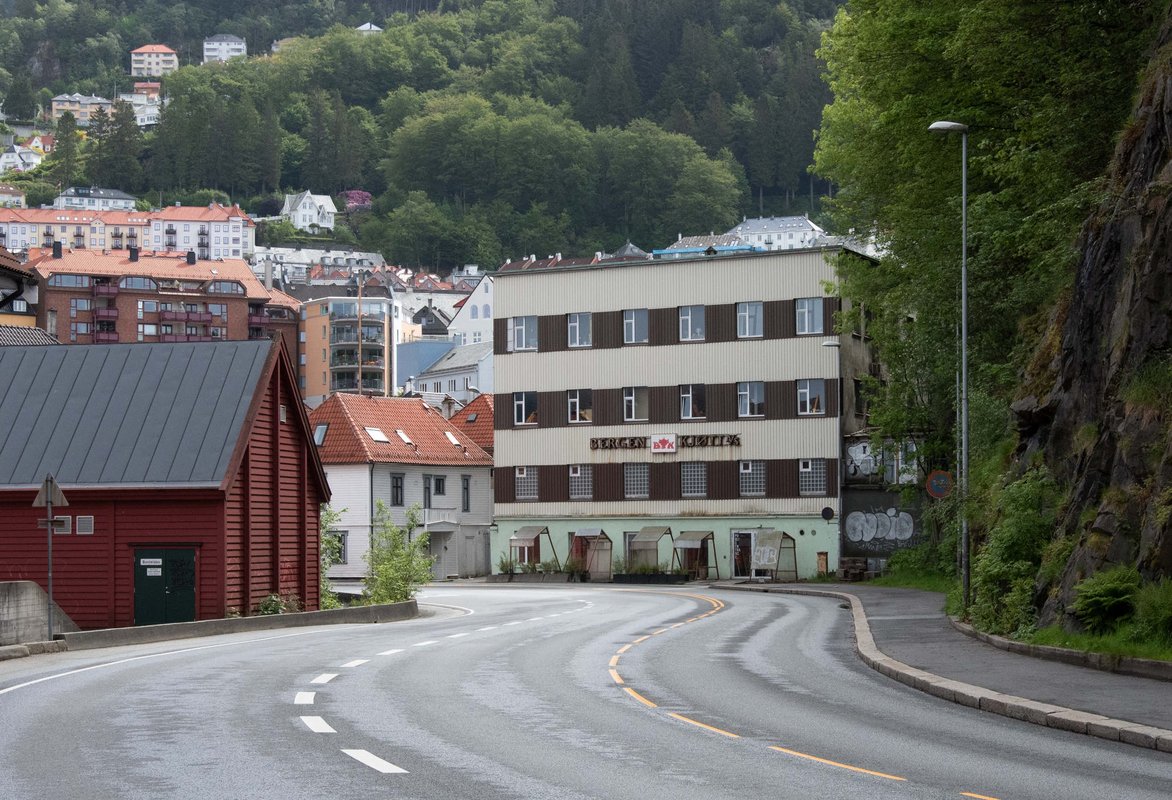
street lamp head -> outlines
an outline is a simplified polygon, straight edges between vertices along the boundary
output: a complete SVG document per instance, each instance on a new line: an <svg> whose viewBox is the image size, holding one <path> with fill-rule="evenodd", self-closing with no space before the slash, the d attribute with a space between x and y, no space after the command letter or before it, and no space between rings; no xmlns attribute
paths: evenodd
<svg viewBox="0 0 1172 800"><path fill-rule="evenodd" d="M968 129L968 125L962 123L951 121L935 121L929 127L929 131L940 133L956 132L967 133Z"/></svg>
<svg viewBox="0 0 1172 800"><path fill-rule="evenodd" d="M821 347L835 348L839 348L841 345L840 341L836 339L829 339L821 342Z"/></svg>

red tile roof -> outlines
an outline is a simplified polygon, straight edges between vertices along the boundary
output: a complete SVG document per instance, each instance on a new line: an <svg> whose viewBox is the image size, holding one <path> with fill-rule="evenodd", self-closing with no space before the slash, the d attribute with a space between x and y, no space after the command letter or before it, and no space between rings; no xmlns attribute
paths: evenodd
<svg viewBox="0 0 1172 800"><path fill-rule="evenodd" d="M453 416L449 423L458 428L488 453L492 453L494 446L494 402L492 394L480 394Z"/></svg>
<svg viewBox="0 0 1172 800"><path fill-rule="evenodd" d="M324 424L328 426L323 442L317 449L324 464L383 463L424 464L462 466L492 466L492 459L465 430L453 424L419 398L391 398L335 393L309 413L312 428ZM376 441L365 428L381 430L388 442ZM401 429L412 443L407 443L397 434ZM453 444L447 435L452 435L460 444Z"/></svg>
<svg viewBox="0 0 1172 800"><path fill-rule="evenodd" d="M54 259L51 251L31 247L26 268L31 268L39 277L47 279L55 273L113 277L140 276L156 279L174 279L206 282L214 280L234 281L243 285L248 300L269 301L270 296L245 262L239 259L197 260L195 264L187 264L186 254L140 254L138 261L132 263L126 251L77 250L65 249L60 259Z"/></svg>
<svg viewBox="0 0 1172 800"><path fill-rule="evenodd" d="M166 45L160 44L148 44L130 51L133 53L165 53L176 54L176 51Z"/></svg>

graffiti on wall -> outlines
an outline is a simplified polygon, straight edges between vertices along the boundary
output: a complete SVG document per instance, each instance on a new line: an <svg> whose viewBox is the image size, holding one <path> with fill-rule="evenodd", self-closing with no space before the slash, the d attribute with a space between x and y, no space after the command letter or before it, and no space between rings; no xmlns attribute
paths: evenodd
<svg viewBox="0 0 1172 800"><path fill-rule="evenodd" d="M908 484L917 482L916 450L914 442L907 442L899 446L889 442L883 449L875 449L868 440L858 440L845 447L845 461L846 479L848 483L869 483Z"/></svg>
<svg viewBox="0 0 1172 800"><path fill-rule="evenodd" d="M844 495L844 515L841 547L843 556L853 557L889 555L897 550L916 544L920 528L917 509L901 507L899 494L889 492L851 492Z"/></svg>

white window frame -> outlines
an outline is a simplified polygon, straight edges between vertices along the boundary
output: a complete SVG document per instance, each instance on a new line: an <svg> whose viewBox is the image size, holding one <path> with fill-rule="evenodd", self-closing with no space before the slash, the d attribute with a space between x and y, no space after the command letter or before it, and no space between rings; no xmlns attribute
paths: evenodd
<svg viewBox="0 0 1172 800"><path fill-rule="evenodd" d="M763 338L763 303L759 301L745 301L737 304L737 338Z"/></svg>
<svg viewBox="0 0 1172 800"><path fill-rule="evenodd" d="M825 496L828 490L827 467L825 459L800 459L798 472L799 494L805 496Z"/></svg>
<svg viewBox="0 0 1172 800"><path fill-rule="evenodd" d="M738 403L738 417L746 418L763 417L765 413L765 387L763 381L747 381L737 383ZM755 413L752 411L754 391L754 387L760 387L760 411Z"/></svg>
<svg viewBox="0 0 1172 800"><path fill-rule="evenodd" d="M796 381L797 391L797 413L801 416L824 416L826 412L826 403L827 399L825 379L804 379Z"/></svg>
<svg viewBox="0 0 1172 800"><path fill-rule="evenodd" d="M590 424L593 418L592 397L592 389L571 389L567 391L567 421L572 424ZM582 408L582 392L590 392L590 405L585 409ZM589 416L583 416L583 410L587 411Z"/></svg>
<svg viewBox="0 0 1172 800"><path fill-rule="evenodd" d="M678 306L679 324L679 341L683 342L696 341L703 341L705 337L705 306L701 305Z"/></svg>
<svg viewBox="0 0 1172 800"><path fill-rule="evenodd" d="M706 397L705 384L685 384L679 386L680 396L680 420L695 420L706 419ZM699 414L695 413L696 387L699 387L701 398L700 402L701 408Z"/></svg>
<svg viewBox="0 0 1172 800"><path fill-rule="evenodd" d="M708 497L707 488L707 463L702 461L696 462L680 462L681 497L686 498L704 498Z"/></svg>
<svg viewBox="0 0 1172 800"><path fill-rule="evenodd" d="M567 344L569 348L587 348L592 346L592 314L588 312L576 312L567 314Z"/></svg>
<svg viewBox="0 0 1172 800"><path fill-rule="evenodd" d="M569 499L574 500L593 500L593 477L591 464L569 465Z"/></svg>
<svg viewBox="0 0 1172 800"><path fill-rule="evenodd" d="M624 309L623 314L624 345L645 344L649 343L649 311L645 308L637 309ZM641 319L643 338L638 338Z"/></svg>
<svg viewBox="0 0 1172 800"><path fill-rule="evenodd" d="M513 352L530 352L538 350L538 344L537 315L528 315L530 316L510 317L508 323L508 351Z"/></svg>
<svg viewBox="0 0 1172 800"><path fill-rule="evenodd" d="M796 334L805 335L822 334L824 330L823 313L823 298L797 298L795 302L795 314Z"/></svg>
<svg viewBox="0 0 1172 800"><path fill-rule="evenodd" d="M514 468L514 495L516 500L538 500L538 469L534 466L519 466Z"/></svg>
<svg viewBox="0 0 1172 800"><path fill-rule="evenodd" d="M649 416L650 394L647 386L633 386L623 388L624 404L624 422L648 422ZM643 416L637 416L641 405L643 410Z"/></svg>
<svg viewBox="0 0 1172 800"><path fill-rule="evenodd" d="M741 460L739 464L739 492L741 497L757 497L766 495L765 461L761 460Z"/></svg>
<svg viewBox="0 0 1172 800"><path fill-rule="evenodd" d="M538 421L536 417L538 410L538 399L537 392L522 392L513 392L513 409L514 427L529 426L535 426ZM530 420L531 415L534 419Z"/></svg>

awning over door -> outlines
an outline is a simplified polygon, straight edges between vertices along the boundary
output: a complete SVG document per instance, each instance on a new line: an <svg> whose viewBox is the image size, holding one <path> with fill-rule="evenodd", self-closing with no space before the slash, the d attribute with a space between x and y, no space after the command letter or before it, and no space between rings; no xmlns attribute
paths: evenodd
<svg viewBox="0 0 1172 800"><path fill-rule="evenodd" d="M701 548L703 542L707 539L715 537L713 531L681 531L673 542L676 549L697 549Z"/></svg>
<svg viewBox="0 0 1172 800"><path fill-rule="evenodd" d="M665 535L671 536L670 527L660 526L646 526L641 529L630 542L630 547L634 550L657 549L659 540Z"/></svg>
<svg viewBox="0 0 1172 800"><path fill-rule="evenodd" d="M600 538L610 540L608 535L600 528L580 528L575 531L573 535L577 538L590 539L596 539Z"/></svg>
<svg viewBox="0 0 1172 800"><path fill-rule="evenodd" d="M540 535L549 533L546 526L523 526L509 540L511 546L533 546Z"/></svg>

